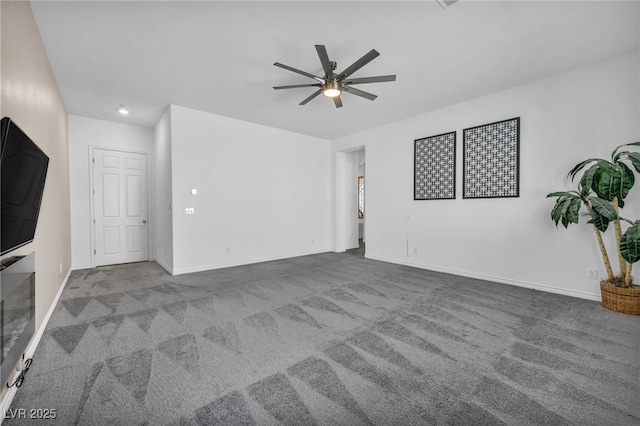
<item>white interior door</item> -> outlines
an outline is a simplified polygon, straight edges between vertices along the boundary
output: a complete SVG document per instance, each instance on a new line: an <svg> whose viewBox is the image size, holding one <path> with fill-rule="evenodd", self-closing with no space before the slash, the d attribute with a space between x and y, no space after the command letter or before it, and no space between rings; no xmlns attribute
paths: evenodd
<svg viewBox="0 0 640 426"><path fill-rule="evenodd" d="M94 204L94 213L95 235L94 260L95 266L143 261L149 261L147 183L147 154L97 149L93 149Z"/></svg>

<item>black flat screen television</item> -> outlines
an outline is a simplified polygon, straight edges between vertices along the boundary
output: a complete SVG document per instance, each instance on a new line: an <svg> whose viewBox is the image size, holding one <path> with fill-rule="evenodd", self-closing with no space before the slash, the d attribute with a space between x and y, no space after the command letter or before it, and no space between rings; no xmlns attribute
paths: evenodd
<svg viewBox="0 0 640 426"><path fill-rule="evenodd" d="M1 245L1 256L9 252L33 241L43 194L49 158L10 118L4 117L1 121L0 175L1 223L0 235Z"/></svg>

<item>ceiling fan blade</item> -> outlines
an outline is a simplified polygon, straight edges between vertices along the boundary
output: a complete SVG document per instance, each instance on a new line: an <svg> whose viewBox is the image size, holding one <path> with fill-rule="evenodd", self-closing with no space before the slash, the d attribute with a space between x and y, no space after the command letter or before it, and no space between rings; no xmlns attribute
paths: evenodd
<svg viewBox="0 0 640 426"><path fill-rule="evenodd" d="M374 101L377 97L378 96L367 92L354 88L347 86L343 86L343 92L344 90L347 94L348 93L362 97Z"/></svg>
<svg viewBox="0 0 640 426"><path fill-rule="evenodd" d="M296 85L276 86L272 87L277 90L284 89L296 88L313 87L319 87L322 85L319 83L317 84L304 84Z"/></svg>
<svg viewBox="0 0 640 426"><path fill-rule="evenodd" d="M373 49L359 59L337 76L337 80L341 80L349 76L380 55L375 49Z"/></svg>
<svg viewBox="0 0 640 426"><path fill-rule="evenodd" d="M326 76L330 81L333 77L333 70L329 59L328 54L324 45L315 45L321 63Z"/></svg>
<svg viewBox="0 0 640 426"><path fill-rule="evenodd" d="M340 96L339 95L333 98L336 108L339 108L343 106Z"/></svg>
<svg viewBox="0 0 640 426"><path fill-rule="evenodd" d="M438 4L444 9L442 10L446 10L446 8L451 6L453 4L459 0L437 0Z"/></svg>
<svg viewBox="0 0 640 426"><path fill-rule="evenodd" d="M309 77L318 81L324 84L325 80L312 74L308 73L286 65L276 62L274 65L281 68L300 74Z"/></svg>
<svg viewBox="0 0 640 426"><path fill-rule="evenodd" d="M318 90L302 101L299 105L304 105L316 97L321 93L321 90L319 88Z"/></svg>
<svg viewBox="0 0 640 426"><path fill-rule="evenodd" d="M359 84L372 83L383 82L396 81L396 75L387 75L385 76L380 76L360 78L348 79L343 81L343 84Z"/></svg>

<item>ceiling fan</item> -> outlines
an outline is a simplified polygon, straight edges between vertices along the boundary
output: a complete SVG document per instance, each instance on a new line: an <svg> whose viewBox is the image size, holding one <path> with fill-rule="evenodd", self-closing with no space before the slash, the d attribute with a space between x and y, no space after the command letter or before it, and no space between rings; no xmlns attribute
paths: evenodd
<svg viewBox="0 0 640 426"><path fill-rule="evenodd" d="M380 55L374 48L340 73L335 72L336 68L336 62L330 61L324 45L315 45L321 63L325 74L322 78L277 62L273 64L278 67L315 79L317 83L296 85L278 86L272 87L277 90L294 88L317 87L319 89L302 101L299 105L305 105L321 93L328 97L333 98L336 108L342 107L341 93L345 92L371 100L374 100L377 96L367 92L351 87L351 85L392 81L396 81L396 75L392 75L358 78L348 78L354 73Z"/></svg>

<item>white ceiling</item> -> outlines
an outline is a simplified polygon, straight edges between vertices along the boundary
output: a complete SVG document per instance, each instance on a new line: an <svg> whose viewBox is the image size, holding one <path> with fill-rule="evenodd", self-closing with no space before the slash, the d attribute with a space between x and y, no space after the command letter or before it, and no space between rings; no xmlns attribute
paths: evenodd
<svg viewBox="0 0 640 426"><path fill-rule="evenodd" d="M283 2L151 1L112 2L82 1L68 2L32 1L32 8L67 110L73 114L152 127L169 103L315 136L332 139L467 100L640 48L640 4L636 1L500 2L460 1L444 11L435 0L415 1L337 2L287 1ZM397 81L357 86L379 96L374 102L344 93L344 107L337 110L330 99L320 96L305 106L298 106L314 89L272 90L273 85L312 83L312 79L272 66L275 61L318 75L323 75L314 44L324 44L341 71L374 47L382 55L354 74L353 78L397 73ZM125 118L116 112L121 103L130 108L131 114Z"/></svg>

